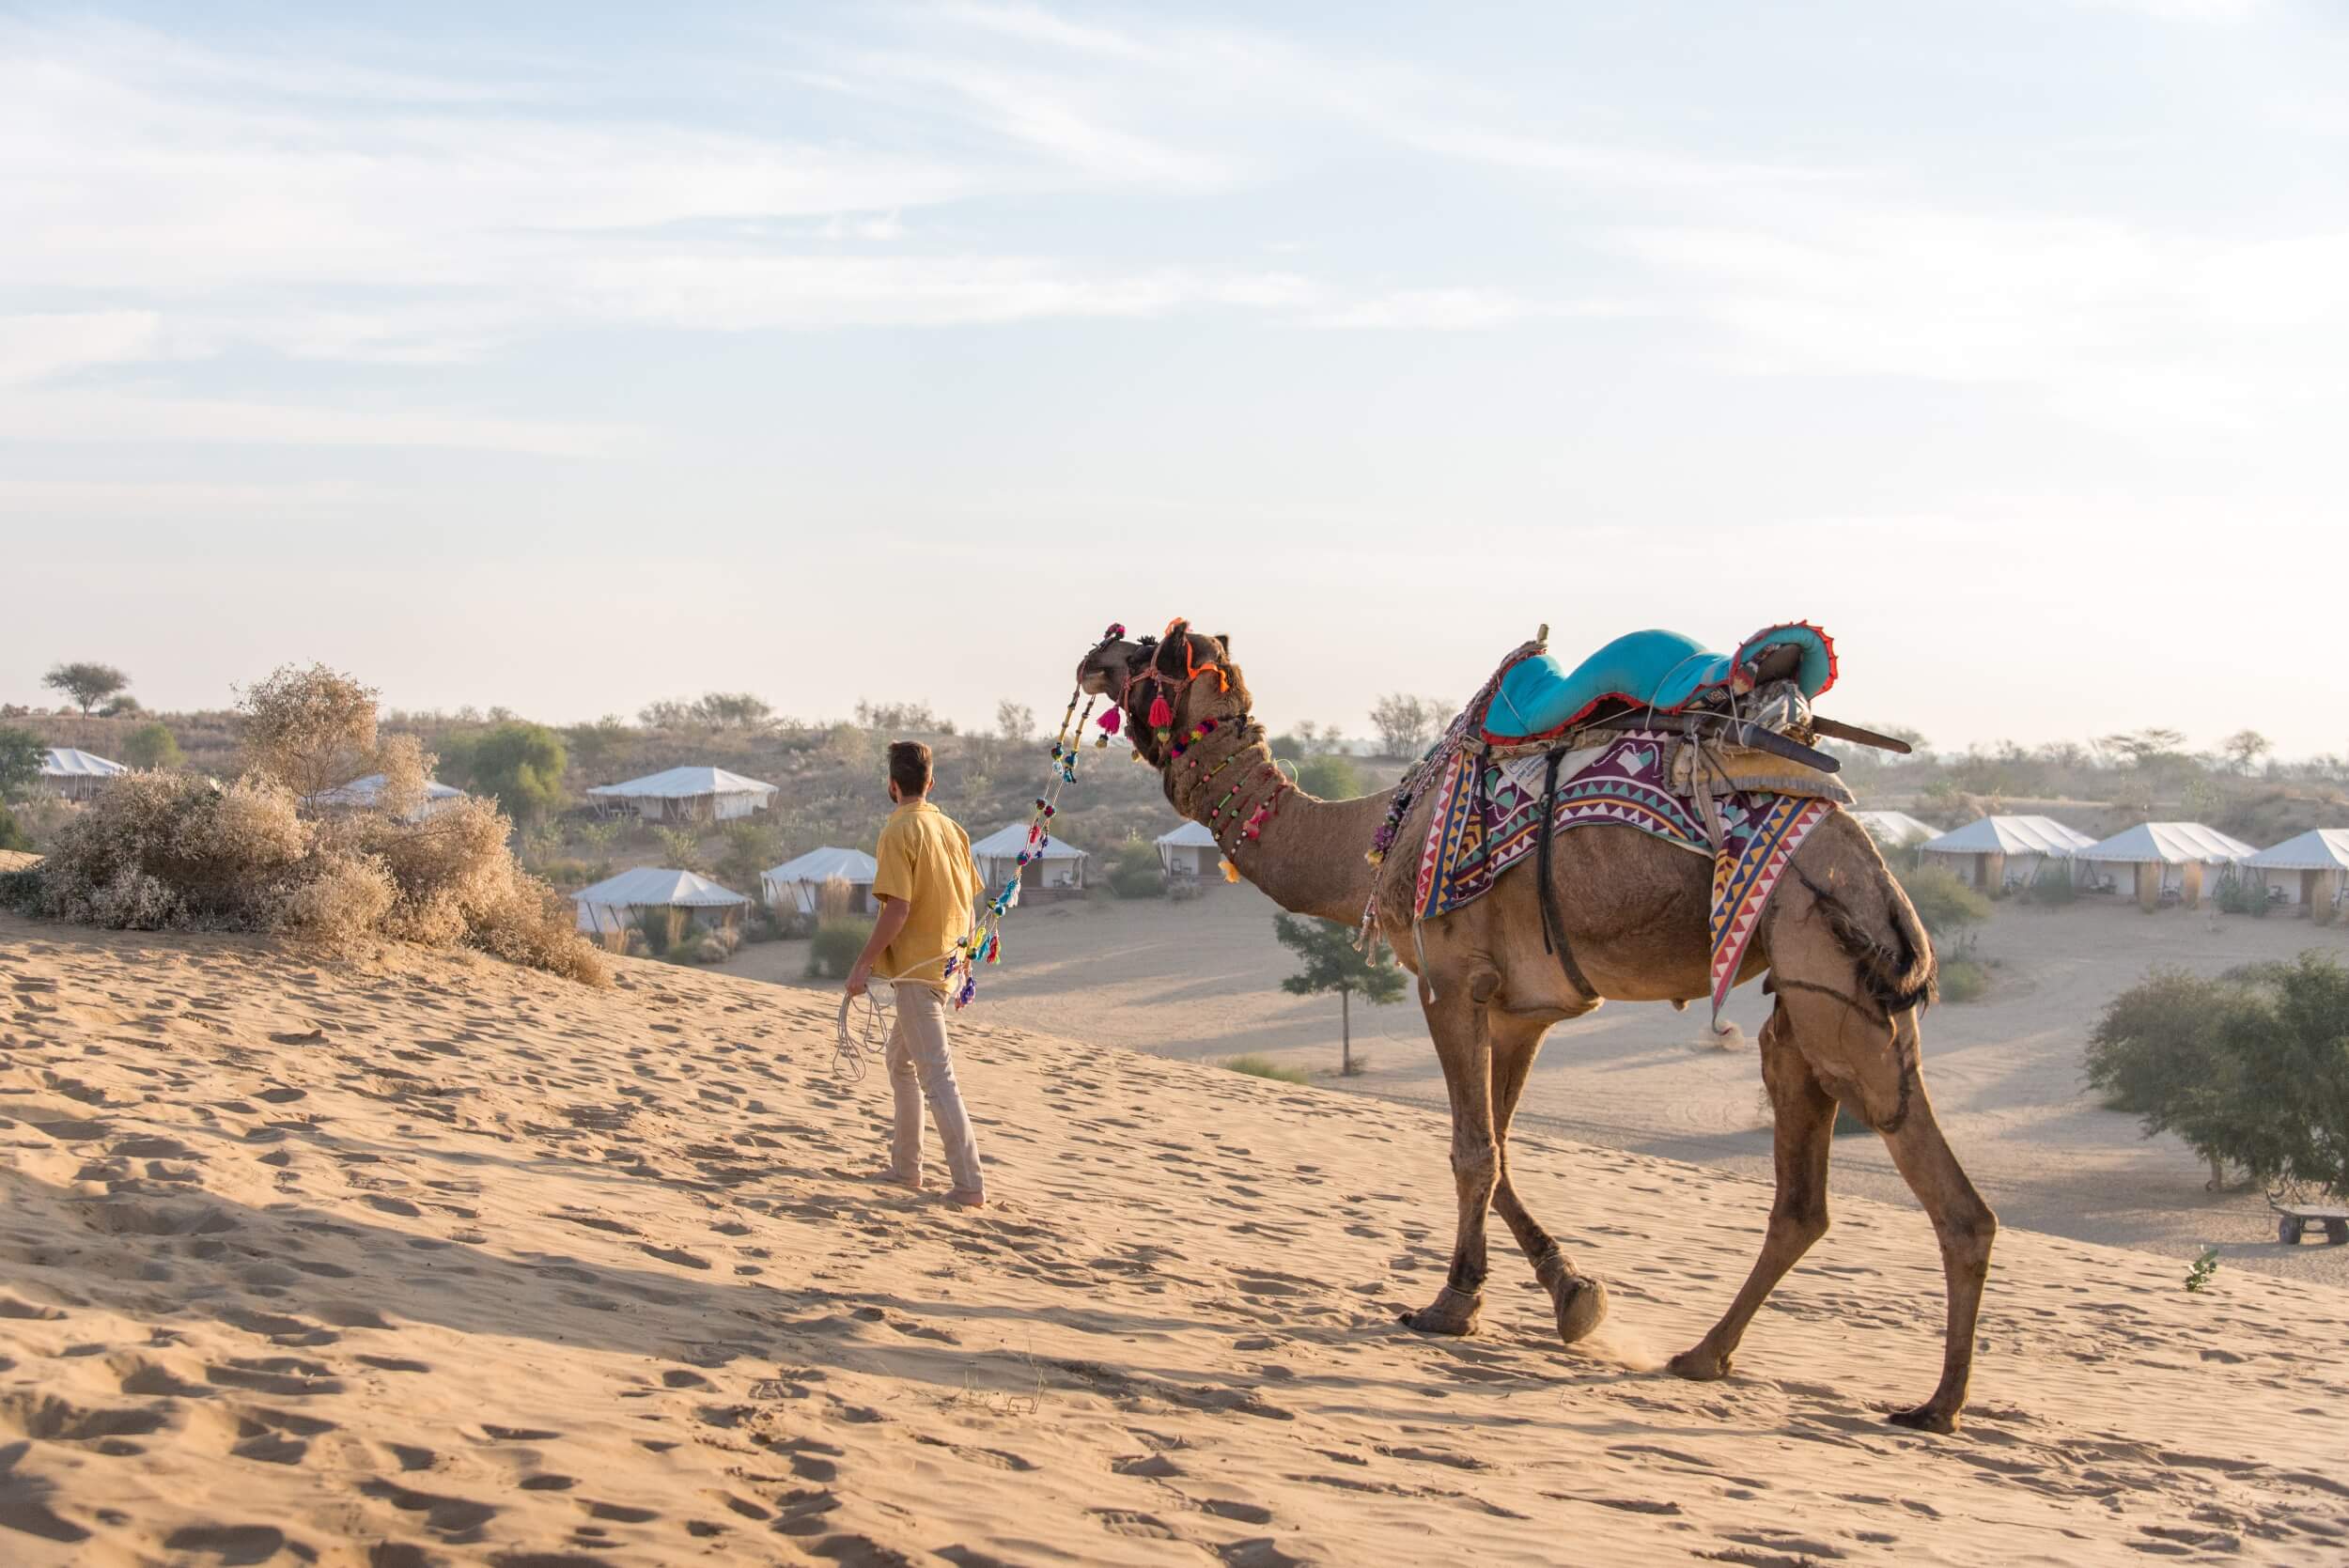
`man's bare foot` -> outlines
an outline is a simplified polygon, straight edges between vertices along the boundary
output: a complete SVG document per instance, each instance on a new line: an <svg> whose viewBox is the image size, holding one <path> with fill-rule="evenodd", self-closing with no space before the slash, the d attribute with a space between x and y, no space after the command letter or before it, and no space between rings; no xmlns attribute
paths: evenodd
<svg viewBox="0 0 2349 1568"><path fill-rule="evenodd" d="M985 1206L986 1199L983 1192L965 1189L952 1189L946 1195L946 1201L958 1207L969 1209L977 1209Z"/></svg>

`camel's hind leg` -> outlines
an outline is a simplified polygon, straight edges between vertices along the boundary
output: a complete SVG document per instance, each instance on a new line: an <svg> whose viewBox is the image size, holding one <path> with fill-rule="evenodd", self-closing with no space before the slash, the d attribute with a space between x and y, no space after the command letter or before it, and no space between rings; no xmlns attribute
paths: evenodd
<svg viewBox="0 0 2349 1568"><path fill-rule="evenodd" d="M1762 1030L1759 1043L1764 1079L1773 1106L1776 1191L1762 1250L1748 1278L1721 1319L1694 1346L1672 1358L1668 1367L1677 1375L1704 1381L1725 1376L1749 1323L1781 1278L1829 1228L1827 1186L1836 1102L1821 1084L1794 1040L1786 1003L1782 1000Z"/></svg>
<svg viewBox="0 0 2349 1568"><path fill-rule="evenodd" d="M1609 1297L1601 1281L1579 1273L1556 1240L1532 1217L1513 1187L1507 1138L1517 1105L1548 1024L1501 1014L1491 1017L1496 1138L1500 1165L1492 1203L1532 1265L1537 1279L1551 1295L1560 1338L1571 1345L1595 1330L1608 1314Z"/></svg>
<svg viewBox="0 0 2349 1568"><path fill-rule="evenodd" d="M1905 1120L1880 1131L1897 1166L1934 1223L1943 1263L1948 1300L1943 1372L1936 1390L1923 1405L1893 1413L1890 1419L1898 1424L1938 1433L1955 1432L1966 1399L1975 1345L1975 1332L1997 1227L1995 1215L1971 1184L1939 1129L1921 1081L1916 1082ZM1903 1017L1913 1045L1916 1027L1913 1013Z"/></svg>

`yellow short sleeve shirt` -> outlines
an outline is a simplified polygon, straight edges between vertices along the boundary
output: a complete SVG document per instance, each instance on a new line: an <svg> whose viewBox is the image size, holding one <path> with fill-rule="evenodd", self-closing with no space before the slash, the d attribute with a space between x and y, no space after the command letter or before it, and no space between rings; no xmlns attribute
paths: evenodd
<svg viewBox="0 0 2349 1568"><path fill-rule="evenodd" d="M872 890L875 897L903 900L909 907L909 919L878 961L876 975L945 988L944 960L971 928L979 884L966 831L925 799L900 803L884 824L876 849L877 869Z"/></svg>

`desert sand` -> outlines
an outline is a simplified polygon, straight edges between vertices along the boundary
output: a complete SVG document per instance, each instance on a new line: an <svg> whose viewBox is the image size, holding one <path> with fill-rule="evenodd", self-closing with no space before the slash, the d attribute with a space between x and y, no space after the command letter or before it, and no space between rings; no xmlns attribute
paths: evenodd
<svg viewBox="0 0 2349 1568"><path fill-rule="evenodd" d="M1532 1281L1501 1266L1480 1338L1434 1342L1393 1322L1436 1289L1451 1240L1446 1126L1439 1112L963 1019L961 1062L1000 1201L975 1215L875 1184L886 1089L836 1074L829 1001L725 975L629 961L605 993L476 958L399 951L334 963L247 938L95 933L0 917L0 1162L9 1188L0 1252L0 1555L10 1563L661 1564L692 1560L998 1563L1742 1562L2074 1563L2167 1557L2305 1563L2349 1549L2349 1478L2340 1473L2349 1296L2234 1269L2190 1296L2170 1259L2011 1230L2000 1237L1968 1430L1938 1439L1884 1425L1882 1408L1923 1394L1937 1371L1941 1286L1930 1234L1913 1208L1843 1197L1835 1228L1757 1322L1732 1381L1691 1386L1653 1370L1722 1306L1757 1244L1767 1189L1731 1173L1530 1131L1516 1141L1527 1199L1615 1289L1615 1317L1596 1342L1563 1351Z"/></svg>
<svg viewBox="0 0 2349 1568"><path fill-rule="evenodd" d="M2263 920L2095 903L2051 910L2004 903L1976 937L1975 951L1996 965L1993 990L1981 1001L1937 1005L1923 1022L1927 1084L1952 1145L2005 1224L2188 1260L2216 1246L2223 1265L2349 1286L2349 1248L2281 1248L2263 1195L2245 1188L2207 1193L2208 1168L2175 1138L2144 1139L2137 1117L2105 1110L2081 1083L2081 1049L2103 1004L2160 963L2207 973L2313 947L2349 955L2349 934L2279 915ZM1005 962L985 973L975 1017L1195 1061L1255 1052L1317 1073L1335 1074L1341 1053L1336 998L1289 996L1279 986L1297 961L1270 938L1274 906L1252 887L1219 886L1192 903L1089 901L1023 906L1004 925ZM1615 1003L1552 1031L1529 1082L1518 1122L1598 1145L1703 1163L1767 1182L1771 1143L1751 1043L1771 1005L1755 982L1735 992L1724 1016L1740 1029L1733 1049L1712 1043L1703 1008ZM1445 1086L1414 1000L1353 1011L1356 1050L1371 1068L1343 1087L1441 1108ZM1864 1135L1836 1141L1832 1191L1910 1202L1879 1141ZM803 943L746 947L727 971L806 986Z"/></svg>

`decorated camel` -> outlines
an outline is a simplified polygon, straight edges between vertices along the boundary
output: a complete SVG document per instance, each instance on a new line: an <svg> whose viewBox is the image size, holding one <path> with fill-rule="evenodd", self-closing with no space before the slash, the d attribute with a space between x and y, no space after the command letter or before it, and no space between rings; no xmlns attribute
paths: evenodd
<svg viewBox="0 0 2349 1568"><path fill-rule="evenodd" d="M1828 1228L1827 1184L1832 1127L1839 1101L1877 1131L1937 1230L1947 1282L1944 1371L1929 1399L1890 1419L1919 1430L1953 1432L1964 1404L1996 1222L1942 1137L1920 1076L1920 1016L1933 990L1934 955L1914 910L1861 826L1821 800L1765 904L1750 906L1750 941L1723 962L1716 860L1631 823L1626 789L1585 784L1593 815L1496 874L1486 894L1429 916L1428 868L1439 846L1455 849L1460 827L1420 854L1441 813L1475 823L1419 771L1419 790L1327 801L1299 792L1273 761L1227 639L1195 633L1178 620L1162 640L1112 635L1081 660L1079 685L1110 700L1142 760L1159 768L1174 809L1211 829L1235 869L1289 911L1349 923L1366 919L1413 972L1450 1095L1458 1232L1446 1282L1433 1301L1403 1320L1425 1332L1462 1336L1474 1331L1487 1278L1486 1211L1496 1208L1552 1298L1561 1339L1571 1344L1596 1329L1609 1310L1605 1285L1579 1269L1525 1205L1511 1180L1506 1135L1546 1031L1609 1000L1689 1001L1767 971L1776 1006L1758 1038L1762 1074L1774 1112L1776 1194L1758 1260L1723 1316L1669 1369L1700 1381L1725 1377L1747 1327L1774 1286ZM1721 813L1772 798L1699 789L1719 847ZM1488 741L1460 774L1471 790L1501 777ZM1547 821L1560 794L1554 752L1540 800ZM1510 700L1500 675L1479 702ZM1655 748L1627 747L1643 765Z"/></svg>

